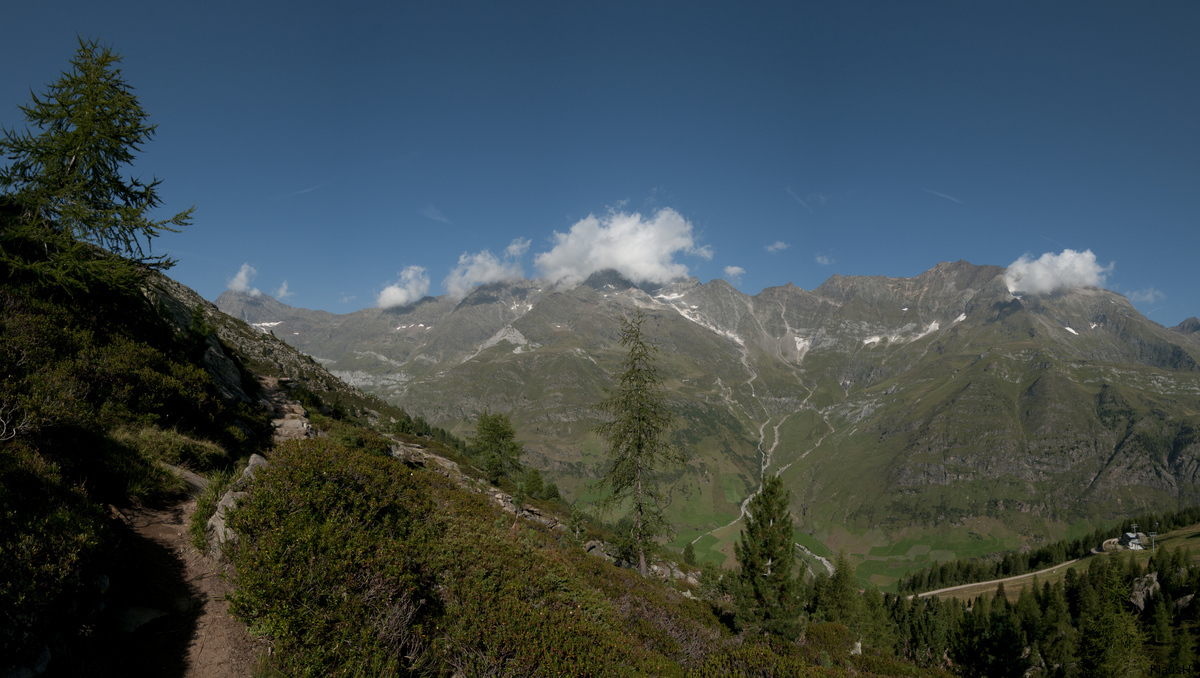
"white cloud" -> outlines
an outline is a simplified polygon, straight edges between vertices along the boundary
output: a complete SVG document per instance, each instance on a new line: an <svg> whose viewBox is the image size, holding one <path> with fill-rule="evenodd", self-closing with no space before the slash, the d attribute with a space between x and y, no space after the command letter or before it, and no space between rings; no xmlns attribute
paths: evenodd
<svg viewBox="0 0 1200 678"><path fill-rule="evenodd" d="M833 263L832 259L826 255L822 254L817 254L815 258L817 264L825 266L829 265Z"/></svg>
<svg viewBox="0 0 1200 678"><path fill-rule="evenodd" d="M591 215L573 225L568 233L554 232L554 247L549 251L536 255L534 261L543 276L552 282L562 280L573 282L581 281L596 271L614 269L633 281L663 283L688 275L688 267L673 260L679 252L711 260L714 252L710 246L697 247L693 235L693 226L676 211L664 207L647 220L639 213L610 212L602 217Z"/></svg>
<svg viewBox="0 0 1200 678"><path fill-rule="evenodd" d="M1123 294L1132 302L1138 304L1152 304L1159 301L1165 301L1166 294L1152 287L1147 287L1139 291L1127 291Z"/></svg>
<svg viewBox="0 0 1200 678"><path fill-rule="evenodd" d="M348 303L356 299L358 297L355 295L344 295L338 300L342 303Z"/></svg>
<svg viewBox="0 0 1200 678"><path fill-rule="evenodd" d="M259 289L251 287L251 283L257 274L257 270L245 262L234 277L228 280L228 289L235 292L247 294L251 296L258 296L262 293Z"/></svg>
<svg viewBox="0 0 1200 678"><path fill-rule="evenodd" d="M773 253L788 249L790 246L789 244L782 241L777 241L772 244L765 247L766 251Z"/></svg>
<svg viewBox="0 0 1200 678"><path fill-rule="evenodd" d="M519 258L529 249L531 241L526 238L515 238L505 250L505 256L513 258Z"/></svg>
<svg viewBox="0 0 1200 678"><path fill-rule="evenodd" d="M284 299L294 294L288 290L288 283L285 279L280 287L272 295L277 299Z"/></svg>
<svg viewBox="0 0 1200 678"><path fill-rule="evenodd" d="M407 266L401 273L399 282L388 286L377 296L377 307L385 309L400 306L404 306L415 302L426 295L429 289L430 281L425 268L418 266Z"/></svg>
<svg viewBox="0 0 1200 678"><path fill-rule="evenodd" d="M1008 288L1011 293L1027 292L1035 294L1048 293L1059 289L1103 285L1107 274L1113 270L1114 263L1104 266L1097 263L1095 255L1089 250L1078 252L1071 249L1064 249L1061 254L1045 253L1035 261L1027 254L1022 256L1009 266L1004 276Z"/></svg>
<svg viewBox="0 0 1200 678"><path fill-rule="evenodd" d="M429 204L420 211L422 215L432 220L450 225L452 222L439 210L434 205Z"/></svg>
<svg viewBox="0 0 1200 678"><path fill-rule="evenodd" d="M731 266L733 265L724 267L724 272L727 278L734 279L738 279L746 272L744 268L737 266Z"/></svg>
<svg viewBox="0 0 1200 678"><path fill-rule="evenodd" d="M960 204L962 204L962 200L947 194L943 193L930 189L921 189L926 192L935 196Z"/></svg>
<svg viewBox="0 0 1200 678"><path fill-rule="evenodd" d="M517 259L529 246L529 240L517 238L505 249L505 258L501 260L487 250L474 254L463 253L460 257L457 265L443 281L443 285L453 299L463 299L476 285L524 278L523 268Z"/></svg>

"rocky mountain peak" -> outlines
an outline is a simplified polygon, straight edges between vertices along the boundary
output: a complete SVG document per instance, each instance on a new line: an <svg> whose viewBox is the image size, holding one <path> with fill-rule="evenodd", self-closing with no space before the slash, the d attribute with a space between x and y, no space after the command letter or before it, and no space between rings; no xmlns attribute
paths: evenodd
<svg viewBox="0 0 1200 678"><path fill-rule="evenodd" d="M1196 317L1190 317L1181 322L1180 324L1170 329L1173 331L1188 335L1200 332L1200 320Z"/></svg>
<svg viewBox="0 0 1200 678"><path fill-rule="evenodd" d="M597 291L610 293L623 291L633 288L639 289L652 296L660 291L664 287L673 283L644 282L639 283L634 281L615 269L605 269L594 273L580 284L589 287Z"/></svg>

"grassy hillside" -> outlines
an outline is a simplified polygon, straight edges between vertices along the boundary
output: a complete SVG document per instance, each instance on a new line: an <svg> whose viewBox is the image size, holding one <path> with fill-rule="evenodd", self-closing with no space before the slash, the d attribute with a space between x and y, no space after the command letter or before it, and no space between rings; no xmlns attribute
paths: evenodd
<svg viewBox="0 0 1200 678"><path fill-rule="evenodd" d="M737 635L720 616L728 604L696 600L691 585L644 578L585 553L570 534L504 514L489 496L469 491L422 466L406 466L389 457L343 447L323 439L277 447L270 467L256 476L249 498L234 515L233 524L241 538L232 552L238 575L233 611L274 641L278 666L286 675L572 675L745 676L944 675L936 669L919 669L878 650L851 657L848 648L816 632L805 645Z"/></svg>
<svg viewBox="0 0 1200 678"><path fill-rule="evenodd" d="M110 571L114 546L108 506L165 500L181 490L183 485L161 462L203 472L230 467L269 444L269 426L263 412L250 402L226 399L203 363L210 337L200 325L178 332L159 316L140 292L98 285L72 294L13 276L0 291L0 427L0 556L5 564L0 573L0 656L26 662L54 636L73 638L101 605L103 575ZM252 378L239 384L253 394Z"/></svg>

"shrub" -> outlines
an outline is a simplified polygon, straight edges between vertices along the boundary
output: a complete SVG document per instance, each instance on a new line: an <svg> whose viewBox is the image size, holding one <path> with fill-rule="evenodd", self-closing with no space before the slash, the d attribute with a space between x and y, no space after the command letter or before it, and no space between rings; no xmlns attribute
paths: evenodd
<svg viewBox="0 0 1200 678"><path fill-rule="evenodd" d="M804 644L808 654L812 656L819 656L822 652L834 661L842 661L846 659L855 644L855 638L853 632L847 627L838 623L827 622L810 624L805 631Z"/></svg>
<svg viewBox="0 0 1200 678"><path fill-rule="evenodd" d="M229 462L229 456L225 449L216 443L191 437L175 431L151 426L135 427L122 427L115 430L109 435L116 441L135 450L147 459L158 460L199 471L212 469Z"/></svg>
<svg viewBox="0 0 1200 678"><path fill-rule="evenodd" d="M83 488L64 477L59 466L20 441L11 441L0 452L0 579L0 655L15 662L30 660L48 638L62 625L90 611L98 598L94 581L109 537L104 514L98 505L91 501Z"/></svg>
<svg viewBox="0 0 1200 678"><path fill-rule="evenodd" d="M271 466L256 473L252 494L230 514L230 525L241 537L232 552L237 574L237 590L230 596L232 612L260 631L275 638L285 672L301 675L352 674L397 675L402 669L397 657L420 653L425 644L422 617L431 586L418 566L414 548L421 542L420 533L433 528L427 520L431 507L423 475L401 472L393 461L344 448L329 440L310 440L279 445Z"/></svg>
<svg viewBox="0 0 1200 678"><path fill-rule="evenodd" d="M250 496L231 513L230 523L240 538L232 552L238 578L231 609L254 629L273 637L281 670L296 675L397 675L421 666L471 675L682 675L681 662L699 663L710 641L725 635L706 605L581 553L557 548L557 534L528 527L510 528L511 520L494 527L500 511L483 496L464 492L442 476L343 446L329 438L280 445L271 465L256 475Z"/></svg>

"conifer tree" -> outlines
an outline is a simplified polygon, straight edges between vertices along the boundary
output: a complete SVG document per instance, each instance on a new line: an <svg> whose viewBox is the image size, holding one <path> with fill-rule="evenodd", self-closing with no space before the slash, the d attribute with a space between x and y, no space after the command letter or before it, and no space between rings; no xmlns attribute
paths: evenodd
<svg viewBox="0 0 1200 678"><path fill-rule="evenodd" d="M1129 590L1122 578L1121 566L1114 565L1106 568L1098 574L1100 585L1098 593L1098 602L1083 620L1080 626L1080 645L1079 652L1080 666L1084 675L1093 676L1132 678L1148 675L1150 662L1144 651L1145 637L1138 625L1136 616L1126 608L1128 600Z"/></svg>
<svg viewBox="0 0 1200 678"><path fill-rule="evenodd" d="M663 497L658 485L664 465L683 462L683 455L672 448L666 439L674 418L667 404L662 384L664 377L656 361L657 347L644 338L641 327L646 317L639 308L634 315L621 321L621 345L628 350L617 385L595 408L612 418L596 426L595 430L607 444L609 452L609 466L597 483L598 488L608 488L610 492L601 503L601 508L609 510L630 501L631 534L638 559L639 572L644 576L648 575L645 553L648 544L657 536L671 532L663 513Z"/></svg>
<svg viewBox="0 0 1200 678"><path fill-rule="evenodd" d="M192 208L164 220L155 220L149 214L160 205L157 180L126 179L120 174L156 131L118 67L122 57L107 46L81 38L71 66L42 96L33 93L30 105L20 107L28 123L41 132L1 128L0 154L10 162L0 172L0 189L6 215L0 233L0 260L11 272L22 271L69 290L87 288L92 278L114 285L137 280L139 270L168 268L174 263L169 257L151 255L151 240L164 232L174 232L191 222ZM97 246L128 260L105 255L91 246Z"/></svg>
<svg viewBox="0 0 1200 678"><path fill-rule="evenodd" d="M1174 635L1171 649L1166 666L1166 674L1172 678L1179 677L1195 676L1197 671L1195 651L1195 642L1190 631L1185 627L1180 627Z"/></svg>
<svg viewBox="0 0 1200 678"><path fill-rule="evenodd" d="M740 621L745 628L791 639L798 637L802 629L800 587L795 566L795 547L793 541L793 521L789 510L790 492L784 489L782 479L777 476L770 476L764 479L761 491L751 499L747 507L747 514L739 542L733 545L739 565L737 595Z"/></svg>
<svg viewBox="0 0 1200 678"><path fill-rule="evenodd" d="M475 434L470 448L470 454L481 460L492 484L498 483L501 476L507 475L511 477L520 469L520 458L524 452L523 446L515 440L516 432L508 416L502 413L491 413L485 409L478 417Z"/></svg>
<svg viewBox="0 0 1200 678"><path fill-rule="evenodd" d="M896 643L897 635L896 626L887 614L883 595L875 585L871 584L864 591L861 601L861 615L860 634L864 644L887 653L891 653Z"/></svg>
<svg viewBox="0 0 1200 678"><path fill-rule="evenodd" d="M835 562L835 571L824 591L820 606L827 620L843 624L858 633L861 602L853 569L844 551L841 551Z"/></svg>

